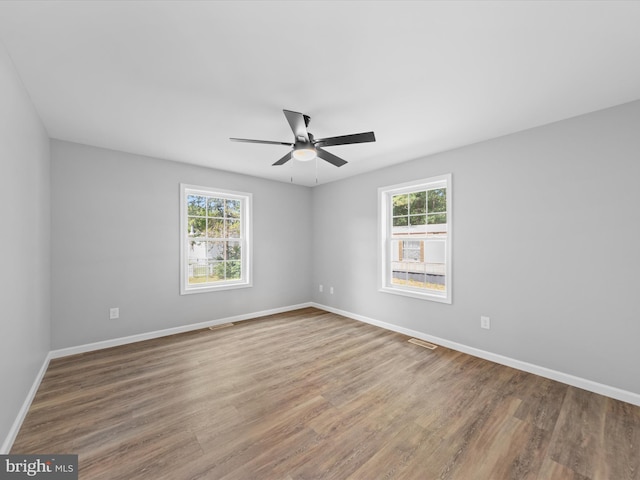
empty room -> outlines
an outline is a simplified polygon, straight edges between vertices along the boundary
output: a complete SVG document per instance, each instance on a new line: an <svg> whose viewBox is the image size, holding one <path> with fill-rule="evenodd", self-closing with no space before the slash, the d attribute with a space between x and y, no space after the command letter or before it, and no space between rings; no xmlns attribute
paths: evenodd
<svg viewBox="0 0 640 480"><path fill-rule="evenodd" d="M640 27L639 1L63 1L0 1L0 210L3 221L0 270L0 479L175 480L203 479L640 480Z"/></svg>

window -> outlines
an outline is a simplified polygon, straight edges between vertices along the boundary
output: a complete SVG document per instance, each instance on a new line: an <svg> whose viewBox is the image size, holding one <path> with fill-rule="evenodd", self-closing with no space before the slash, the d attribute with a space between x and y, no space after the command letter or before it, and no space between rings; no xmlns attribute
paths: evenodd
<svg viewBox="0 0 640 480"><path fill-rule="evenodd" d="M180 206L181 244L181 294L195 293L251 286L251 194L225 191L189 185L181 184Z"/></svg>
<svg viewBox="0 0 640 480"><path fill-rule="evenodd" d="M447 303L451 302L451 176L447 174L414 182L379 188L379 210L381 262L380 275L381 291Z"/></svg>

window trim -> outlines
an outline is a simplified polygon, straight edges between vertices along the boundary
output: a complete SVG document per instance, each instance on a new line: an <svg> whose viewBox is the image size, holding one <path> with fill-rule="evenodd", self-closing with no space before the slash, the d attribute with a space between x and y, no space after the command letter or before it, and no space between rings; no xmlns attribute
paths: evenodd
<svg viewBox="0 0 640 480"><path fill-rule="evenodd" d="M452 304L452 226L453 222L452 207L452 176L451 173L378 188L378 225L379 229L378 248L378 291L448 304ZM446 186L447 237L445 241L445 254L446 258L445 273L445 294L439 293L434 290L427 290L392 284L390 280L392 255L391 221L392 217L391 199L394 195L411 192L424 188L428 189L435 188L439 186Z"/></svg>
<svg viewBox="0 0 640 480"><path fill-rule="evenodd" d="M234 289L252 287L253 242L252 237L252 194L216 188L180 183L180 266L180 295L184 295ZM241 213L242 260L242 274L240 279L221 282L217 284L208 284L195 286L188 284L188 264L187 237L185 233L188 226L187 195L194 195L217 196L227 199L236 199L241 201L242 209Z"/></svg>

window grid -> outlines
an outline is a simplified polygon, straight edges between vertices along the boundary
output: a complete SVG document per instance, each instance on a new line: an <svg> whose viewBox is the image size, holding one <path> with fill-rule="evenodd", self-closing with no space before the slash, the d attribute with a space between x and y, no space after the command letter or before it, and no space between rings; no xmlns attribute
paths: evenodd
<svg viewBox="0 0 640 480"><path fill-rule="evenodd" d="M187 198L187 205L188 211L196 214L188 216L189 236L192 241L190 246L189 271L188 284L194 284L216 282L230 280L236 280L241 277L241 265L242 257L240 229L240 222L241 200L232 199L216 196L189 194ZM195 251L202 250L202 246L206 251L206 255L197 255ZM203 209L205 215L196 215ZM206 262L202 262L202 258L206 258ZM232 238L238 240L228 240Z"/></svg>

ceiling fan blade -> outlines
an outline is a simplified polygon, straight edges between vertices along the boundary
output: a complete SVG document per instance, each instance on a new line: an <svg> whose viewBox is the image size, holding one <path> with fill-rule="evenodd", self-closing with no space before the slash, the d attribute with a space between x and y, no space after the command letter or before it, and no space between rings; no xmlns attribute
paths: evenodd
<svg viewBox="0 0 640 480"><path fill-rule="evenodd" d="M352 144L359 143L376 142L374 132L365 132L367 133L362 133L347 135L331 137L315 140L314 143L317 146L323 147L330 146Z"/></svg>
<svg viewBox="0 0 640 480"><path fill-rule="evenodd" d="M292 152L289 152L273 164L271 165L273 166L277 166L282 165L291 159L292 155Z"/></svg>
<svg viewBox="0 0 640 480"><path fill-rule="evenodd" d="M345 160L320 148L316 147L317 155L320 158L332 164L337 167L339 167L347 163Z"/></svg>
<svg viewBox="0 0 640 480"><path fill-rule="evenodd" d="M230 138L231 141L242 142L247 143L268 144L281 145L285 145L290 147L293 145L289 142L282 142L274 141L258 140L248 139L234 138Z"/></svg>
<svg viewBox="0 0 640 480"><path fill-rule="evenodd" d="M284 113L297 141L299 141L301 136L303 138L305 143L309 143L309 137L306 126L306 122L303 113L295 112L287 110L283 110Z"/></svg>

